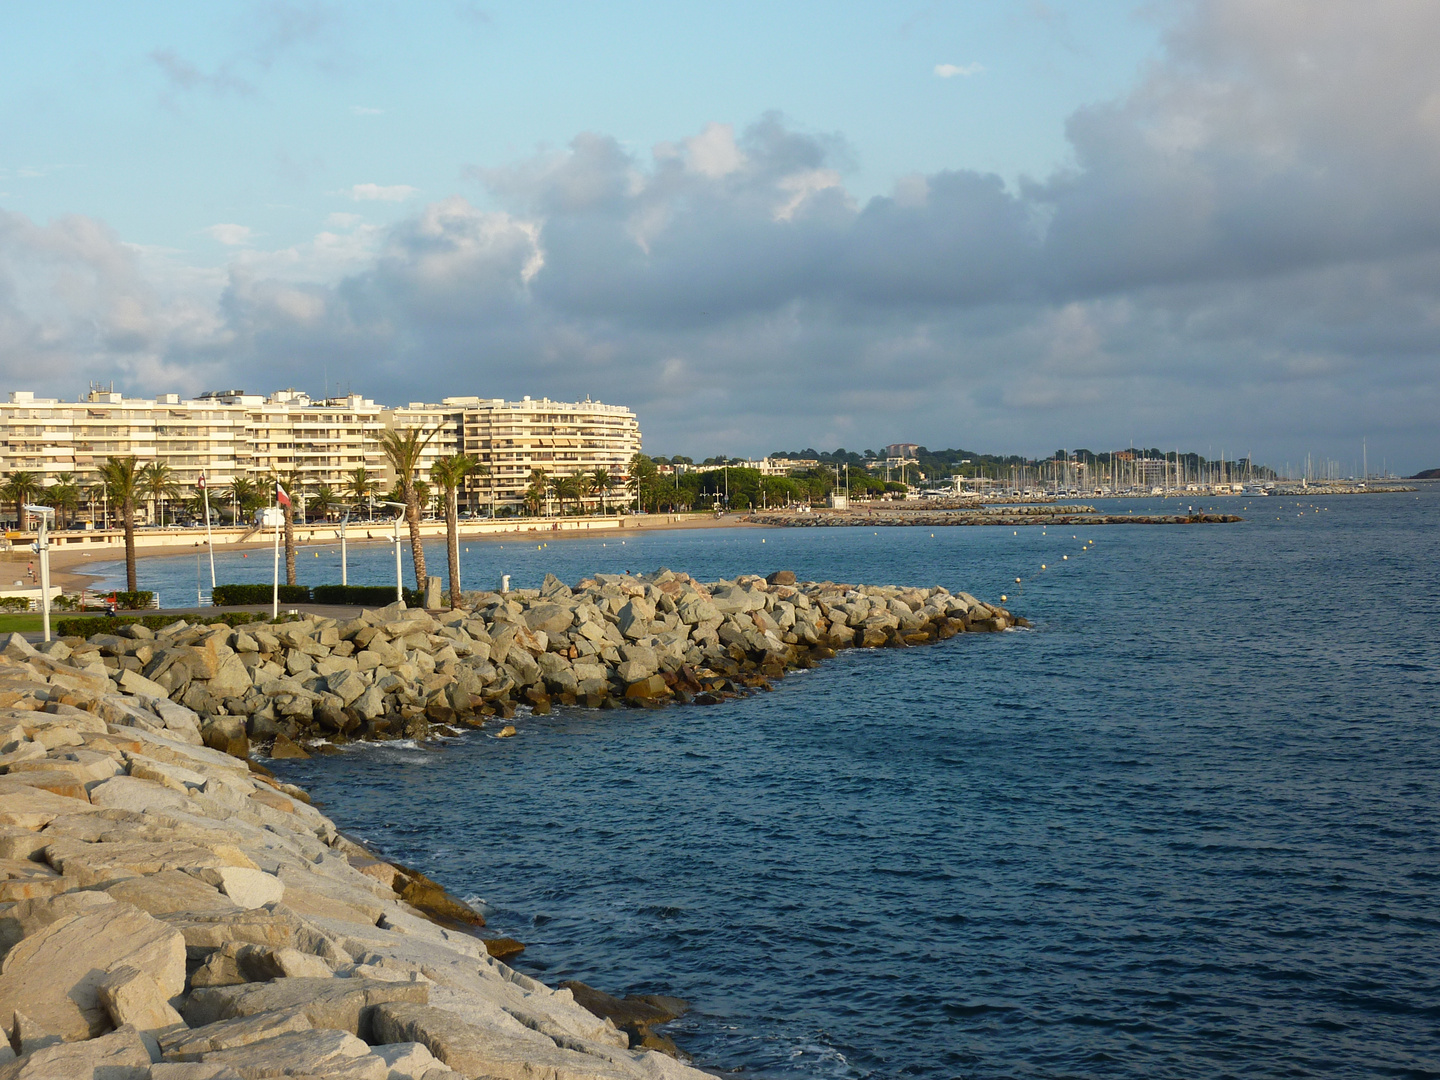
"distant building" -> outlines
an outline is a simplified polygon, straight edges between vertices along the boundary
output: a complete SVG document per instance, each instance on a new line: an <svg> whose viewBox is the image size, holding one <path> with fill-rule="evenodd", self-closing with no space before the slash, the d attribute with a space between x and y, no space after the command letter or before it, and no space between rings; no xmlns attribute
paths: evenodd
<svg viewBox="0 0 1440 1080"><path fill-rule="evenodd" d="M67 402L14 390L0 406L0 475L31 471L45 488L65 474L82 487L96 483L106 458L134 456L142 463L159 461L171 466L174 482L184 496L194 495L202 472L212 493L238 477L260 481L274 474L299 477L296 486L302 498L324 484L343 496L348 478L359 466L387 487L396 480L378 443L383 431L417 427L436 432L420 461L423 478L438 458L459 452L469 453L490 470L489 476L469 478L460 504L473 510L494 504L520 506L534 468L558 477L606 470L618 486L627 476L630 458L641 449L638 420L629 408L588 401L571 404L527 397L520 401L460 397L389 408L356 394L316 401L301 391L281 390L265 396L238 390L213 391L185 401L177 394L162 394L153 399L133 398L96 386L83 401Z"/></svg>
<svg viewBox="0 0 1440 1080"><path fill-rule="evenodd" d="M906 443L888 444L884 449L884 457L896 459L911 459L915 458L920 448L919 444Z"/></svg>

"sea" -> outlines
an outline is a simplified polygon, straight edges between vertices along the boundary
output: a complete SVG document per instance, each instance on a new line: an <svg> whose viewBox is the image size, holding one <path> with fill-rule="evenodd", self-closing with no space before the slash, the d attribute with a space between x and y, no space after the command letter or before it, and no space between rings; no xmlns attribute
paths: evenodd
<svg viewBox="0 0 1440 1080"><path fill-rule="evenodd" d="M609 992L677 994L692 1010L665 1030L705 1070L741 1078L1440 1077L1440 485L1412 493L1205 501L1246 519L1236 525L983 528L712 529L468 546L463 571L479 587L508 572L516 588L603 571L681 569L703 580L789 568L805 579L943 586L1007 604L1035 627L900 650L851 651L753 696L711 707L519 714L513 739L478 731L431 747L404 743L350 746L340 755L273 764L353 834L388 856L419 868L484 909L491 931L527 944L515 966L552 984L575 978ZM142 587L193 589L194 557L143 560ZM350 581L393 582L392 549L350 547ZM302 551L302 582L338 581L337 547ZM222 556L221 579L268 580L270 558ZM1175 511L1174 500L1104 502L1107 512Z"/></svg>

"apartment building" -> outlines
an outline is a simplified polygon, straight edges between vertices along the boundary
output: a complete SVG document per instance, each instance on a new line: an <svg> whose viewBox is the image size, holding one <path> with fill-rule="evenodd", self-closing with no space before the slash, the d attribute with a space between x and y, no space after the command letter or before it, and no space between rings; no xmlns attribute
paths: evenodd
<svg viewBox="0 0 1440 1080"><path fill-rule="evenodd" d="M641 448L641 434L635 414L629 408L590 401L567 403L526 397L518 401L472 398L446 398L443 404L458 411L458 447L485 466L489 474L469 478L465 494L466 505L478 511L489 506L517 508L522 505L533 469L541 469L554 478L606 471L617 485L628 475L629 461Z"/></svg>
<svg viewBox="0 0 1440 1080"><path fill-rule="evenodd" d="M35 473L46 487L64 473L83 486L98 481L98 470L108 457L134 455L142 462L161 461L171 466L175 483L186 496L194 492L202 471L214 490L239 477L262 481L275 474L291 479L302 496L326 484L343 498L355 469L362 467L386 489L396 480L378 441L385 430L412 427L435 432L421 459L422 476L438 458L462 451L477 457L490 474L469 479L461 504L469 510L520 506L534 468L558 477L604 469L619 481L641 444L637 418L629 409L595 402L565 403L526 398L519 402L473 397L446 398L440 403L387 407L356 394L316 401L300 391L282 390L266 396L235 390L208 392L191 401L170 393L151 399L128 398L110 389L94 387L83 401L67 402L15 390L0 406L0 477L19 471Z"/></svg>

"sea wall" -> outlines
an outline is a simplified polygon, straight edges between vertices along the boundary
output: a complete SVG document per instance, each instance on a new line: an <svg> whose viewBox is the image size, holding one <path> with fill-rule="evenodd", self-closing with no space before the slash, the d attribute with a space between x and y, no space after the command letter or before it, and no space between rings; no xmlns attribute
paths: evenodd
<svg viewBox="0 0 1440 1080"><path fill-rule="evenodd" d="M1062 525L1081 526L1104 525L1184 525L1234 523L1244 520L1236 515L1198 512L1167 514L1100 514L1091 506L1026 506L1001 509L986 507L962 510L889 510L811 511L802 513L779 511L761 512L748 515L743 519L748 523L784 527L868 527L1037 526Z"/></svg>
<svg viewBox="0 0 1440 1080"><path fill-rule="evenodd" d="M631 1037L577 1004L572 991L550 989L496 960L473 932L479 917L422 876L379 860L349 840L295 788L279 783L254 764L201 745L198 716L170 700L120 692L107 673L28 653L12 639L0 659L0 1028L0 1080L232 1080L289 1075L357 1080L441 1080L452 1077L552 1078L556 1080L700 1080L705 1075L661 1054L630 1047Z"/></svg>
<svg viewBox="0 0 1440 1080"><path fill-rule="evenodd" d="M598 708L684 702L710 704L766 686L790 669L812 666L843 648L923 645L964 632L998 631L1026 623L1005 609L948 589L799 582L788 572L707 583L665 569L649 575L596 575L570 587L551 576L539 590L469 594L465 609L434 614L395 605L346 619L299 616L281 624L190 626L182 622L154 631L133 624L116 633L58 640L41 647L46 654L140 698L184 733L213 748L244 757L253 742L276 743L275 754L301 753L289 744L306 739L425 738L439 725L480 725L490 717L510 718L521 704L546 713L554 702ZM22 655L31 647L14 637L8 647Z"/></svg>

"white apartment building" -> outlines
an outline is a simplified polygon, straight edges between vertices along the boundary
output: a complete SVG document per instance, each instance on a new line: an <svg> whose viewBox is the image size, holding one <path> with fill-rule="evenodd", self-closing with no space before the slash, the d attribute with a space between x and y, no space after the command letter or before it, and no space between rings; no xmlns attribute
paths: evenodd
<svg viewBox="0 0 1440 1080"><path fill-rule="evenodd" d="M412 403L392 409L356 394L314 402L304 393L286 389L264 396L237 390L208 392L191 401L170 393L151 399L128 398L112 390L93 388L85 400L71 403L14 390L0 406L0 477L30 471L47 487L64 474L82 486L97 482L99 468L109 456L134 456L144 463L160 460L171 467L176 485L187 496L193 494L202 471L213 491L241 476L262 483L275 474L290 481L302 497L327 484L343 499L355 470L362 467L386 490L396 480L380 446L379 435L389 428L419 427L436 431L421 460L422 477L439 457L464 451L490 469L490 475L470 478L462 503L469 510L520 505L533 468L558 477L605 468L619 482L641 445L638 421L630 409L593 402L565 403L526 398L519 402L471 397L445 398L441 404Z"/></svg>

